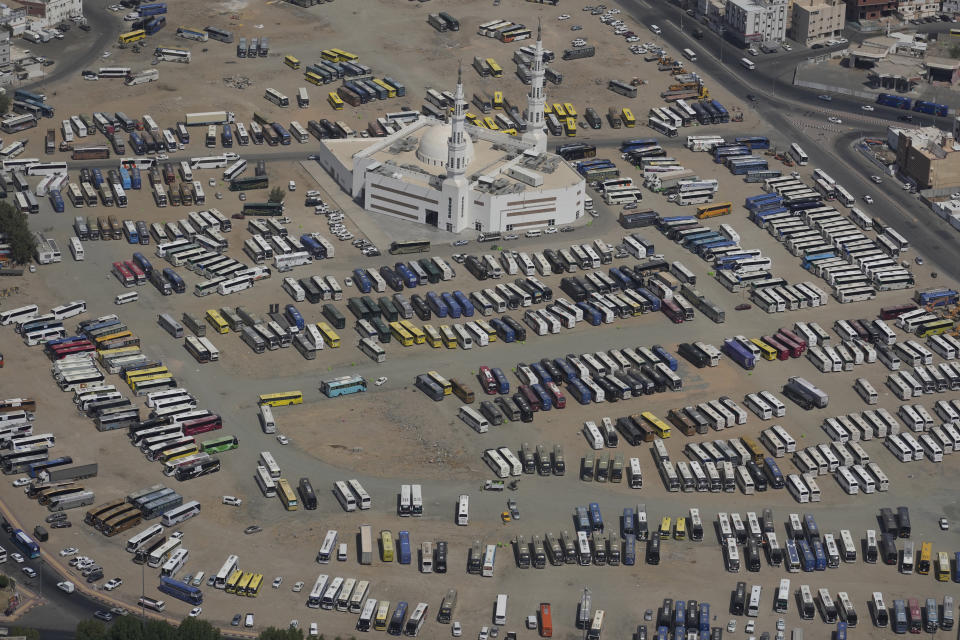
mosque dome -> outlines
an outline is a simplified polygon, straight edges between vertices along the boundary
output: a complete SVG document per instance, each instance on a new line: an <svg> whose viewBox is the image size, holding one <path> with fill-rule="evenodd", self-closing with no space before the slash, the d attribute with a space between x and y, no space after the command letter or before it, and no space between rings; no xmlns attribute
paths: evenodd
<svg viewBox="0 0 960 640"><path fill-rule="evenodd" d="M420 140L416 155L421 162L431 166L445 167L448 154L448 141L451 135L451 125L446 123L437 123L428 127ZM465 135L466 146L464 153L466 167L472 162L474 155L473 143L469 135Z"/></svg>

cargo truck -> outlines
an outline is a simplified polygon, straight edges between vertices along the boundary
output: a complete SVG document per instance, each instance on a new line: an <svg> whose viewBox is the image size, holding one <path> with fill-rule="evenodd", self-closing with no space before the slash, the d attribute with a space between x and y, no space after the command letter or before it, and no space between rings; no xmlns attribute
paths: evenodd
<svg viewBox="0 0 960 640"><path fill-rule="evenodd" d="M216 124L230 124L234 122L235 116L234 112L222 111L214 112L185 113L185 124L188 126L196 126Z"/></svg>

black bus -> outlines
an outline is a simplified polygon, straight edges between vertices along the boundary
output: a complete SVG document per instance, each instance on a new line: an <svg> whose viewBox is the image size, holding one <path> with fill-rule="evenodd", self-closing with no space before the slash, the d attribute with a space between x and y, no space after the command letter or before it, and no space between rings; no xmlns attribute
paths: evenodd
<svg viewBox="0 0 960 640"><path fill-rule="evenodd" d="M305 509L309 510L313 510L317 509L318 504L316 496L312 485L307 477L303 477L299 479L298 490L301 500L301 502Z"/></svg>

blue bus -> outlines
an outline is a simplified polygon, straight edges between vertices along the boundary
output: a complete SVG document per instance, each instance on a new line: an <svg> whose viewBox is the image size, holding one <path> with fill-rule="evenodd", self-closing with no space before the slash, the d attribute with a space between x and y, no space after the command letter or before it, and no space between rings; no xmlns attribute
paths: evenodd
<svg viewBox="0 0 960 640"><path fill-rule="evenodd" d="M443 292L440 297L447 308L450 318L460 318L462 314L462 309L459 304L449 292ZM439 317L444 317L444 314L435 311ZM429 299L429 293L428 295L428 301Z"/></svg>
<svg viewBox="0 0 960 640"><path fill-rule="evenodd" d="M752 149L770 149L770 139L764 136L747 136L745 137L736 137L733 141L737 144L741 144L747 146Z"/></svg>
<svg viewBox="0 0 960 640"><path fill-rule="evenodd" d="M463 292L459 290L455 290L452 295L461 308L463 316L468 317L472 317L475 311L474 306Z"/></svg>
<svg viewBox="0 0 960 640"><path fill-rule="evenodd" d="M818 538L812 541L812 547L815 560L815 571L826 571L826 558L822 542Z"/></svg>
<svg viewBox="0 0 960 640"><path fill-rule="evenodd" d="M357 287L362 293L369 293L372 288L372 283L368 275L363 270L358 268L353 271L354 280Z"/></svg>
<svg viewBox="0 0 960 640"><path fill-rule="evenodd" d="M410 536L408 531L402 530L398 534L398 550L399 556L397 561L401 564L411 564L411 553Z"/></svg>
<svg viewBox="0 0 960 640"><path fill-rule="evenodd" d="M505 343L510 343L515 341L516 337L513 329L499 318L494 318L490 320L490 325L496 330L498 338Z"/></svg>
<svg viewBox="0 0 960 640"><path fill-rule="evenodd" d="M163 575L158 590L171 596L195 606L203 603L203 595L200 589Z"/></svg>
<svg viewBox="0 0 960 640"><path fill-rule="evenodd" d="M591 528L595 531L604 532L604 526L598 502L593 502L589 504L589 512Z"/></svg>
<svg viewBox="0 0 960 640"><path fill-rule="evenodd" d="M11 539L14 544L29 558L33 559L39 557L40 553L39 547L35 541L30 536L20 529L17 529L12 532Z"/></svg>
<svg viewBox="0 0 960 640"><path fill-rule="evenodd" d="M280 139L280 145L291 145L291 136L287 130L280 124L276 122L272 122L270 126L271 126Z"/></svg>
<svg viewBox="0 0 960 640"><path fill-rule="evenodd" d="M672 371L676 371L678 367L678 364L676 359L660 345L654 345L652 348L653 353Z"/></svg>
<svg viewBox="0 0 960 640"><path fill-rule="evenodd" d="M813 572L816 568L816 564L814 555L808 542L804 539L799 539L799 548L804 572Z"/></svg>
<svg viewBox="0 0 960 640"><path fill-rule="evenodd" d="M401 635L408 606L407 602L403 601L400 601L393 613L387 629L388 634L397 636Z"/></svg>
<svg viewBox="0 0 960 640"><path fill-rule="evenodd" d="M367 382L362 376L354 375L347 375L321 381L320 387L320 391L330 398L361 392L367 391Z"/></svg>
<svg viewBox="0 0 960 640"><path fill-rule="evenodd" d="M31 101L41 103L45 102L45 95L36 94L22 89L16 89L14 93L14 100Z"/></svg>
<svg viewBox="0 0 960 640"><path fill-rule="evenodd" d="M149 261L143 254L139 252L135 252L132 257L135 264L148 276L152 273L153 269L152 265Z"/></svg>
<svg viewBox="0 0 960 640"><path fill-rule="evenodd" d="M30 478L37 478L40 473L49 469L70 464L73 462L72 457L68 456L58 458L29 464L27 468L27 473Z"/></svg>
<svg viewBox="0 0 960 640"><path fill-rule="evenodd" d="M296 307L292 304L287 304L285 308L285 314L287 319L301 331L304 329L305 325L302 315Z"/></svg>
<svg viewBox="0 0 960 640"><path fill-rule="evenodd" d="M699 626L701 633L710 631L710 605L707 603L701 603L699 613Z"/></svg>
<svg viewBox="0 0 960 640"><path fill-rule="evenodd" d="M443 299L434 292L431 291L427 293L426 299L429 306L435 315L439 318L444 318L448 316L449 312L449 308Z"/></svg>
<svg viewBox="0 0 960 640"><path fill-rule="evenodd" d="M163 276L170 284L175 293L184 293L186 290L186 285L182 278L172 269L168 267L163 269Z"/></svg>

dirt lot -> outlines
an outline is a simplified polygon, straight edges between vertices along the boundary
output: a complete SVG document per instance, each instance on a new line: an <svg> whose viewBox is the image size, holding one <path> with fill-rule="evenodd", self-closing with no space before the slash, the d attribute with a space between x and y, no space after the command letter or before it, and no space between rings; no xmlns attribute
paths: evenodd
<svg viewBox="0 0 960 640"><path fill-rule="evenodd" d="M885 294L871 302L840 307L833 299L823 308L770 316L757 310L732 311L745 297L728 293L709 276L708 266L653 230L642 231L669 260L681 260L698 275L698 288L728 311L727 322L717 326L703 317L676 327L657 314L527 340L466 351L386 345L387 361L377 366L356 350L352 324L340 332L344 345L306 361L291 348L255 356L234 334L208 334L223 354L219 363L198 365L156 323L157 316L238 304L262 314L270 303L289 303L277 274L250 290L224 298L162 297L150 286L142 287L140 302L118 308L111 301L122 289L109 273L110 264L138 249L119 241L85 243L86 260L41 267L18 282L21 292L4 300L3 309L34 302L43 308L81 297L89 304L88 318L116 311L142 340L144 352L164 362L204 406L224 416L224 432L238 434L240 449L223 454L222 472L184 484L162 477L158 463L147 463L121 433L98 433L49 379L49 364L38 348L27 349L12 330L0 331L0 347L6 359L3 395L38 398L37 431L57 434L56 454L100 463L101 475L84 482L102 503L160 481L203 504L202 515L182 525L190 557L182 573L215 572L229 552L238 554L243 569L285 578L279 591L265 586L257 600L243 600L206 588L203 616L223 625L237 612L256 612L256 627L318 621L327 636L352 631L355 616L304 609L305 594L288 591L300 579L310 588L318 573L370 579L372 598L431 603L431 616L448 587L459 589L458 613L468 637L489 621L496 593L511 594L507 629L518 629L541 600L554 603L556 637L573 638L576 602L584 586L592 589L594 606L607 610L607 634L626 638L663 597L711 602L718 626L725 626L730 591L738 579L763 584L766 603L784 573L766 565L757 576L725 574L715 535L700 543L668 541L659 566L520 569L511 560L510 539L572 528L572 507L597 501L612 528L622 508L644 502L652 524L699 506L706 523L719 511L774 510L779 521L801 508L783 491L749 497L738 494L667 494L658 479L650 454L621 444L620 453L641 458L644 489L580 482L575 472L588 447L581 434L582 422L650 410L661 416L674 407L765 389L778 390L789 375L803 375L831 393L829 409L806 413L791 404L782 424L803 446L824 441L822 418L864 409L851 387L856 377L866 376L881 393L880 405L894 412L900 403L882 386L887 372L881 364L859 366L852 373L820 374L805 360L761 363L748 373L725 361L716 369L698 370L681 363L684 391L628 400L615 406L570 404L565 410L538 414L533 424L505 424L479 436L455 417L459 404L453 397L434 404L412 387L413 375L429 370L470 381L480 363L511 370L519 362L623 346L661 344L673 351L679 342L697 339L717 344L729 334L761 335L801 319L830 327L836 318L873 317L878 306L903 301L903 293ZM598 109L624 104L604 88L610 77L649 79L632 109L641 119L668 81L577 6L570 21L556 21L560 9L510 1L493 13L467 2L395 3L376 1L363 8L341 1L304 10L286 5L176 5L174 24L226 26L239 37L269 36L272 54L267 59L236 60L233 45L175 40L171 25L139 55L115 49L105 63L145 68L152 46L188 46L195 55L191 66L162 63L159 84L127 88L115 83L72 81L57 91L76 98L59 112L104 110L103 90L118 92L110 109L149 114L168 127L190 110L231 109L245 122L254 110L279 119L282 113L260 97L268 85L293 96L303 79L281 63L287 53L309 62L328 46L349 49L377 71L406 83L409 98L336 115L364 124L385 108L417 107L425 86L448 87L457 60L494 56L505 69L515 47L475 35L477 24L500 16L533 25L542 16L546 46L561 54L572 22L585 26L578 34L598 46L600 58L557 64L565 83L548 87L550 99ZM960 517L951 488L957 462L898 464L877 440L863 444L892 480L889 494L846 496L831 478L820 478L824 502L808 507L826 532L848 527L858 539L873 527L879 506L911 505L915 538L952 551L956 534L937 531L936 516ZM325 231L323 221L301 204L302 191L323 185L347 211L351 231L390 238L383 221L359 212L323 178L318 185L292 156L315 148L313 141L302 147L233 149L246 157L266 157L272 184L295 179L299 190L287 198L292 232ZM791 576L794 582L849 592L865 622L869 594L881 582L888 602L895 597L942 597L949 589L927 576L899 576L892 567L858 563L818 576ZM450 571L445 575L421 575L414 566L357 563L353 535L366 522L376 531L409 529L413 543L444 538L451 544ZM517 492L488 493L478 490L491 475L480 456L490 446L518 448L522 442L564 445L569 473L564 478L523 477ZM53 530L47 551L74 545L127 583L113 595L134 603L140 571L121 547L132 532L108 539L84 525L76 512L73 529ZM278 500L262 498L252 477L255 462L261 450L271 450L290 482L310 476L320 500L318 511L285 512ZM49 231L65 251L73 215L110 214L153 222L185 218L186 208L155 208L146 191L131 192L128 210L92 209L53 214L45 202L32 227ZM814 278L736 205L734 214L711 223L729 222L741 233L743 247L758 247L774 259L774 272L792 282ZM623 238L613 212L600 205L601 217L576 232L511 243L513 250L538 250L601 238L614 245ZM738 203L760 189L719 171L706 154L689 153L673 138L669 153L703 176L721 180L720 198ZM256 416L256 394L301 388L305 404L276 410L280 431L292 440L286 448L260 431ZM392 257L368 259L339 242L335 259L294 270L293 277L333 274L342 282L354 267L393 264ZM319 379L350 372L390 379L364 395L328 400L318 392ZM334 480L357 477L374 499L370 512L344 513L329 491ZM493 580L464 574L467 549L474 539L502 544ZM421 520L395 516L396 492L404 481L424 485L425 515ZM349 562L316 566L315 554L327 529L337 529L352 548ZM46 511L6 484L0 495L26 526L42 521ZM753 417L733 432L687 438L676 432L666 446L680 460L685 442L756 434L768 424ZM518 102L525 90L509 71L499 83L466 72L468 92L501 90ZM426 12L447 10L461 20L461 32L439 34L426 24ZM313 87L311 108L283 110L301 122L335 115ZM199 180L216 179L225 199L207 201L228 215L240 209L236 194L226 191L217 170L197 172ZM471 523L465 528L453 525L456 497L471 495ZM460 267L455 281L428 289L473 291L479 284ZM800 622L792 605L787 621L820 638L829 633L820 621ZM645 191L645 204L667 215L689 212ZM508 497L518 498L522 518L505 526L499 518ZM243 260L244 224L237 220L227 253ZM597 141L651 135L648 129L611 131L604 127ZM222 77L248 75L254 85L242 91L225 87ZM192 144L171 159L207 154L195 130ZM744 124L725 127L723 132L764 131L749 113ZM773 632L776 615L764 605L758 629ZM321 320L319 305L297 304L308 323ZM737 102L709 83L712 94L731 109ZM220 503L226 493L244 498L240 509ZM422 635L435 638L448 632L431 621ZM184 615L189 606L167 599L171 614ZM157 595L155 570L148 570L147 593ZM448 256L459 249L435 245L434 254ZM243 535L249 523L264 527L259 535ZM181 269L190 292L198 277ZM542 278L559 292L560 275ZM864 637L885 637L875 629L859 629ZM356 37L360 16L363 30L377 38ZM155 266L167 265L143 247ZM182 91L199 82L203 91ZM935 398L919 400L930 409Z"/></svg>

